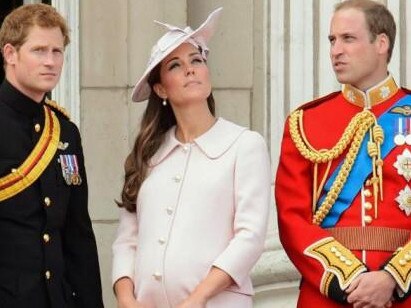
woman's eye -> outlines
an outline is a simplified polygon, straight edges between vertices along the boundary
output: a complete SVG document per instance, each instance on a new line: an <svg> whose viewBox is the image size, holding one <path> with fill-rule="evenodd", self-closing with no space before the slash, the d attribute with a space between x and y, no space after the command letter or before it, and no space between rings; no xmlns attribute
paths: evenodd
<svg viewBox="0 0 411 308"><path fill-rule="evenodd" d="M179 65L178 63L173 63L169 66L169 70L171 70L180 66Z"/></svg>
<svg viewBox="0 0 411 308"><path fill-rule="evenodd" d="M203 63L203 59L201 58L194 58L192 61L192 63Z"/></svg>

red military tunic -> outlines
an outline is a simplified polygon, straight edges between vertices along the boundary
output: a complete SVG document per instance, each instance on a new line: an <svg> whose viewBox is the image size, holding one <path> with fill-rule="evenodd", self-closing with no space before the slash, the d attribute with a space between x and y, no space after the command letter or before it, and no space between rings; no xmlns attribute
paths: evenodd
<svg viewBox="0 0 411 308"><path fill-rule="evenodd" d="M411 267L411 247L409 233L411 229L411 218L399 205L396 199L408 183L407 179L399 173L394 165L400 155L407 149L411 150L411 146L406 144L395 146L384 159L383 172L383 201L378 201L378 216L375 216L373 189L365 183L348 208L342 214L333 229L344 227L361 227L355 229L378 230L370 242L378 238L380 226L386 231L393 231L396 238L400 232L404 239L403 245L382 250L350 250L334 237L330 229L313 224L313 208L312 204L314 164L302 156L291 136L288 117L285 126L280 161L276 177L275 194L278 213L278 222L281 241L289 257L302 275L302 281L298 303L298 307L350 307L350 305L338 303L343 299L345 288L359 275L367 269L371 271L382 269L389 260L391 265L385 267L402 287L404 295L402 302L396 301L392 307L411 307L411 300L408 296ZM303 106L303 117L302 128L309 143L316 149L330 149L338 142L352 118L364 109L361 105L363 99L374 105L370 110L377 117L392 107L395 103L406 95L408 91L397 87L390 76L384 82L369 90L366 95L350 86L345 86L342 92L338 92ZM346 156L347 150L332 162L331 173ZM327 163L318 165L319 183L324 173ZM395 255L395 250L401 247L405 248L400 255ZM410 119L408 114L404 114L405 119Z"/></svg>

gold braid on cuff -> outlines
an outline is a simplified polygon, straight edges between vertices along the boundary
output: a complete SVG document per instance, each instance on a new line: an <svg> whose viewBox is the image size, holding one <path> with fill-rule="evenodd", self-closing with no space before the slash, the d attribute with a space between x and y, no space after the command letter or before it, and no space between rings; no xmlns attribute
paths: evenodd
<svg viewBox="0 0 411 308"><path fill-rule="evenodd" d="M334 274L337 278L341 290L345 290L358 275L367 271L366 266L348 249L331 237L326 237L314 243L305 249L304 254L317 260L321 263L324 269L324 273L322 279L320 289L323 294L328 295L329 284L333 276L328 273Z"/></svg>
<svg viewBox="0 0 411 308"><path fill-rule="evenodd" d="M388 272L393 276L397 283L397 284L404 293L408 293L410 287L411 279L411 241L403 247L398 249L394 254L394 255L388 263L384 268Z"/></svg>

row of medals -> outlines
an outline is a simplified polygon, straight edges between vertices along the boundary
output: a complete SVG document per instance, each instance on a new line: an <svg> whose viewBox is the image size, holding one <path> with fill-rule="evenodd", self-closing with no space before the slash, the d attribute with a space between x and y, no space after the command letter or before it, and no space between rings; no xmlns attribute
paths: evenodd
<svg viewBox="0 0 411 308"><path fill-rule="evenodd" d="M79 185L83 182L82 181L79 171L79 168L77 156L74 154L61 154L59 157L59 164L60 162L63 177L67 185ZM58 145L58 149L63 151L66 150L69 144L68 142L62 142L60 141Z"/></svg>
<svg viewBox="0 0 411 308"><path fill-rule="evenodd" d="M407 145L407 147L403 150L402 154L398 155L394 166L397 170L398 174L402 176L406 179L407 183L411 180L411 153L408 146L411 146L411 117L403 117L398 119L397 132L394 138L394 142L396 146L402 146ZM399 194L395 200L399 203L399 208L405 212L407 216L411 216L411 190L408 184L399 192Z"/></svg>

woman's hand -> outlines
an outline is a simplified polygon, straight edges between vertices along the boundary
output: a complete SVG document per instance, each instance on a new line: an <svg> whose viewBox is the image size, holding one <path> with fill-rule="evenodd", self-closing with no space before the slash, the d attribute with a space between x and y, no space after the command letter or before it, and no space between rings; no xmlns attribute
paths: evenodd
<svg viewBox="0 0 411 308"><path fill-rule="evenodd" d="M202 298L193 294L177 306L177 308L205 308L206 306L206 302L207 302L205 298Z"/></svg>
<svg viewBox="0 0 411 308"><path fill-rule="evenodd" d="M118 308L144 308L144 305L138 302L134 296L134 284L130 278L128 277L123 277L121 278L115 282L114 286L114 290L117 298Z"/></svg>
<svg viewBox="0 0 411 308"><path fill-rule="evenodd" d="M210 271L206 277L194 290L186 299L177 306L177 308L205 308L208 300L221 292L234 283L233 279L227 273L222 270L218 268L213 266Z"/></svg>
<svg viewBox="0 0 411 308"><path fill-rule="evenodd" d="M143 305L137 301L134 297L127 297L129 298L124 298L118 299L118 303L117 307L120 308L144 308L144 305Z"/></svg>

